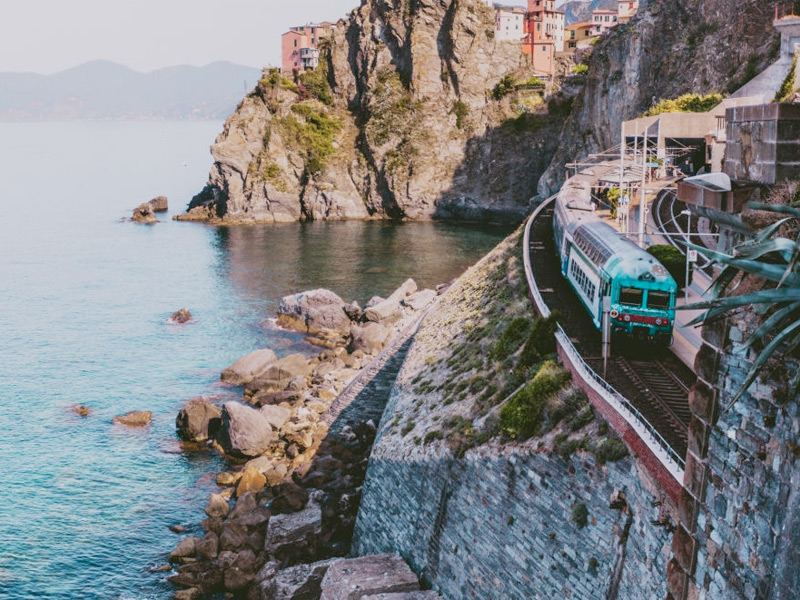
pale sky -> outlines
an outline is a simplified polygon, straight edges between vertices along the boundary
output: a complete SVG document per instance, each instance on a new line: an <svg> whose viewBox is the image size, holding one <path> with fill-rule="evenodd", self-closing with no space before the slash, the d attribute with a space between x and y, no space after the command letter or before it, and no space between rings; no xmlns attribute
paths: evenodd
<svg viewBox="0 0 800 600"><path fill-rule="evenodd" d="M63 70L94 59L112 60L143 72L180 64L202 66L219 59L255 67L280 64L280 35L292 26L314 21L336 21L360 4L360 0L0 0L0 71L29 71L47 74Z"/></svg>

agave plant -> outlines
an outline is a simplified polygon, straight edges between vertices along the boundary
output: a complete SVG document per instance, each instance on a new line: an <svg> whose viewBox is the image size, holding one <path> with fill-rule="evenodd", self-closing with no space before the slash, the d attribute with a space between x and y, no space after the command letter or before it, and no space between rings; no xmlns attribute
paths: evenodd
<svg viewBox="0 0 800 600"><path fill-rule="evenodd" d="M744 344L745 350L757 345L762 346L744 382L724 411L726 411L746 392L773 356L791 354L800 344L800 275L797 270L800 263L800 238L792 240L778 235L780 228L794 219L800 219L800 202L781 205L750 202L751 209L787 215L761 230L751 239L735 247L730 255L691 244L687 245L724 266L710 288L710 300L677 308L688 310L705 309L690 325L706 322L750 305L762 306L767 318ZM743 278L733 285L739 275L751 274L768 282L767 287L758 291L734 295ZM790 394L795 395L800 385L800 373L789 383Z"/></svg>

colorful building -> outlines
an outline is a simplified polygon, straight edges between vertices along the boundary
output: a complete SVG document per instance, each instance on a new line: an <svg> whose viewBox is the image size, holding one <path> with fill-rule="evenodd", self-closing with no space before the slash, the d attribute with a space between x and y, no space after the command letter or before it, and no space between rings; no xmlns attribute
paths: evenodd
<svg viewBox="0 0 800 600"><path fill-rule="evenodd" d="M618 24L618 12L614 10L598 9L592 12L591 22L592 26L592 36L600 36L610 29L614 27Z"/></svg>
<svg viewBox="0 0 800 600"><path fill-rule="evenodd" d="M501 41L521 41L525 35L525 24L526 12L524 8L515 6L509 6L495 5L495 15L496 19L495 38Z"/></svg>
<svg viewBox="0 0 800 600"><path fill-rule="evenodd" d="M618 23L622 24L627 23L635 16L638 11L639 5L639 0L619 0L617 13L618 15Z"/></svg>
<svg viewBox="0 0 800 600"><path fill-rule="evenodd" d="M578 48L586 47L590 45L593 38L592 31L593 25L588 22L583 22L565 27L563 51L572 51Z"/></svg>
<svg viewBox="0 0 800 600"><path fill-rule="evenodd" d="M555 9L555 0L528 0L528 8L526 20L526 35L524 41L524 51L532 56L532 64L535 71L545 74L552 74L555 69L555 53L564 49L564 38L565 13Z"/></svg>
<svg viewBox="0 0 800 600"><path fill-rule="evenodd" d="M334 24L329 22L310 24L303 26L293 27L286 33L282 35L282 71L289 72L295 69L300 71L317 68L319 62L319 54L318 45L321 39L331 34Z"/></svg>

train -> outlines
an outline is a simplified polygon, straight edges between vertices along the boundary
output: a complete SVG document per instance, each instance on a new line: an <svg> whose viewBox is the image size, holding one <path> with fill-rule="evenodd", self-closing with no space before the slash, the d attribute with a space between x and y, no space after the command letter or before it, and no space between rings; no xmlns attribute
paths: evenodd
<svg viewBox="0 0 800 600"><path fill-rule="evenodd" d="M562 275L567 279L598 330L602 329L603 297L610 296L611 337L627 337L661 346L672 344L676 297L679 288L676 282L661 263L599 218L592 197L591 178L580 174L567 181L555 200L553 224L554 237Z"/></svg>

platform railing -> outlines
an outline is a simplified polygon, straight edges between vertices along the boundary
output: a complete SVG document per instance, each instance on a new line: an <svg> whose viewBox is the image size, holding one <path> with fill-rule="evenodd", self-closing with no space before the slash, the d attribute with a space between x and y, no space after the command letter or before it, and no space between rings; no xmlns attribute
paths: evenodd
<svg viewBox="0 0 800 600"><path fill-rule="evenodd" d="M606 381L589 366L577 350L559 323L556 334L556 341L571 361L576 371L589 386L613 409L621 416L636 433L670 474L682 485L685 467L685 461L669 444L657 430L632 403ZM532 224L545 208L557 198L557 194L543 201L531 215L526 224L523 239L523 263L530 294L538 312L544 317L548 317L551 313L539 290L532 272L530 256L530 232Z"/></svg>

